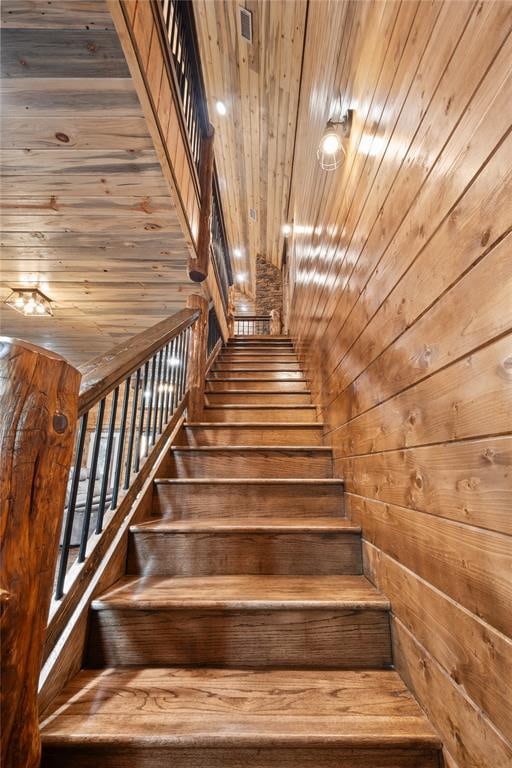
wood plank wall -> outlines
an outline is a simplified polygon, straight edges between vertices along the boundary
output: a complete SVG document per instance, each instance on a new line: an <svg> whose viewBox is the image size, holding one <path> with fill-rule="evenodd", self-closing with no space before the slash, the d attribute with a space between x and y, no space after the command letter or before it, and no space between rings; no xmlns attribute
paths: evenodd
<svg viewBox="0 0 512 768"><path fill-rule="evenodd" d="M512 764L512 259L512 113L512 4L504 2L386 2L313 2L309 7L290 210L296 228L290 251L290 327L324 414L327 441L334 445L337 473L346 480L349 513L363 528L366 572L392 602L395 663L443 738L447 764L454 768L503 768ZM344 167L332 174L320 171L315 150L326 121L341 99L342 107L356 110Z"/></svg>

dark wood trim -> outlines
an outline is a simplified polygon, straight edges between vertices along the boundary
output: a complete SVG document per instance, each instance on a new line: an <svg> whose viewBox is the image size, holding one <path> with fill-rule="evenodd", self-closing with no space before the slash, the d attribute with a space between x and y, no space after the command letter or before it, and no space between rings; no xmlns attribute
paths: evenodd
<svg viewBox="0 0 512 768"><path fill-rule="evenodd" d="M78 404L79 372L59 355L20 340L3 337L0 341L0 379L3 387L0 408L0 474L2 574L1 605L2 656L1 661L2 689L1 703L2 711L1 762L4 768L39 768L41 750L38 724L37 691L47 617L57 556L61 518L59 511L64 507L68 472L72 456Z"/></svg>
<svg viewBox="0 0 512 768"><path fill-rule="evenodd" d="M199 318L199 310L184 309L115 347L111 351L92 360L79 369L82 375L78 410L80 416L88 410L138 368L157 351L191 325Z"/></svg>

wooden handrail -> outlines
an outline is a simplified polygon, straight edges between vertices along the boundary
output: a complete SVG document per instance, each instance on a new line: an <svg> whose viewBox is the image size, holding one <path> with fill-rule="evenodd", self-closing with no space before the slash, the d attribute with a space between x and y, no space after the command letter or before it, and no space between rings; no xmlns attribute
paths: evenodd
<svg viewBox="0 0 512 768"><path fill-rule="evenodd" d="M151 357L157 351L187 328L192 325L199 316L199 310L186 308L117 346L107 353L99 356L79 368L82 375L78 408L79 416L81 416Z"/></svg>

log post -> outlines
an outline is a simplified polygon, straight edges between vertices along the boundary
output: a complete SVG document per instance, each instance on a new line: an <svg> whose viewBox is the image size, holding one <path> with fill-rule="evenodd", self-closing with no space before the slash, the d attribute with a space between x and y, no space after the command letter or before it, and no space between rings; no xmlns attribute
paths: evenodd
<svg viewBox="0 0 512 768"><path fill-rule="evenodd" d="M235 318L234 320L235 312L235 289L232 284L228 289L228 305L227 320L229 338L235 336Z"/></svg>
<svg viewBox="0 0 512 768"><path fill-rule="evenodd" d="M3 768L37 768L40 762L40 744L37 693L46 625L52 591L69 467L71 462L76 424L80 378L79 372L58 355L20 340L0 337L0 545L2 568L0 589L2 649L1 669L2 681L1 706L2 710L1 761Z"/></svg>
<svg viewBox="0 0 512 768"><path fill-rule="evenodd" d="M281 335L281 314L279 309L273 309L270 314L270 335Z"/></svg>
<svg viewBox="0 0 512 768"><path fill-rule="evenodd" d="M211 226L214 156L214 129L210 124L207 135L202 139L200 170L199 176L201 204L196 257L190 257L188 269L190 279L196 282L202 282L207 278L209 264L211 241Z"/></svg>
<svg viewBox="0 0 512 768"><path fill-rule="evenodd" d="M208 330L208 320L209 302L204 298L196 293L188 297L187 308L199 310L201 314L192 327L192 334L188 364L188 421L193 422L201 421L204 402L204 392L206 368Z"/></svg>

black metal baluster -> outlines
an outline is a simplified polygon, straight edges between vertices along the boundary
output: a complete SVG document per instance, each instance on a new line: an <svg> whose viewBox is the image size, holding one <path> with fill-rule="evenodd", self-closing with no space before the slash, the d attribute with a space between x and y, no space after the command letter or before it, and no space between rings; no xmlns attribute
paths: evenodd
<svg viewBox="0 0 512 768"><path fill-rule="evenodd" d="M136 378L132 403L130 423L130 432L128 442L128 447L125 468L125 474L123 487L125 491L129 488L132 466L133 450L136 426L138 401L141 377L141 369L139 368L136 373ZM127 385L129 389L130 379L127 379Z"/></svg>
<svg viewBox="0 0 512 768"><path fill-rule="evenodd" d="M107 441L104 463L103 473L95 532L98 534L102 532L104 513L109 480L110 476L110 466L112 454L113 441L116 422L119 386L113 392L109 422Z"/></svg>
<svg viewBox="0 0 512 768"><path fill-rule="evenodd" d="M180 341L179 337L176 337L173 342L173 355L174 359L172 377L172 393L171 391L172 396L170 416L172 416L176 408L178 403L177 396L177 388L179 368L180 362L179 351Z"/></svg>
<svg viewBox="0 0 512 768"><path fill-rule="evenodd" d="M165 404L165 423L167 423L169 419L169 412L172 416L172 380L174 361L174 354L175 338L169 345L169 356L167 364L167 392Z"/></svg>
<svg viewBox="0 0 512 768"><path fill-rule="evenodd" d="M167 378L168 380L168 368L169 344L167 344L162 352L162 374L160 386L161 388L161 394L159 411L158 428L159 435L163 433L163 419L168 389Z"/></svg>
<svg viewBox="0 0 512 768"><path fill-rule="evenodd" d="M146 424L146 436L144 450L144 457L147 457L149 451L151 436L151 427L154 404L155 404L156 390L156 354L151 359L151 384L148 388L149 396L149 403Z"/></svg>
<svg viewBox="0 0 512 768"><path fill-rule="evenodd" d="M97 466L102 434L102 430L105 407L105 399L103 398L99 404L97 419L94 436L90 470L89 475L84 513L79 551L77 562L84 562L89 534L91 516L94 498L94 492L96 481Z"/></svg>
<svg viewBox="0 0 512 768"><path fill-rule="evenodd" d="M124 390L118 441L112 486L112 494L110 506L112 510L116 509L117 505L121 474L124 449L124 442L126 427L126 419L128 407L131 376L125 380L125 386Z"/></svg>
<svg viewBox="0 0 512 768"><path fill-rule="evenodd" d="M144 372L141 401L140 403L139 426L139 431L136 449L136 452L134 464L134 468L135 472L138 472L140 468L140 460L142 449L142 439L144 431L144 420L147 397L147 390L149 366L149 362L144 363Z"/></svg>
<svg viewBox="0 0 512 768"><path fill-rule="evenodd" d="M188 372L189 352L191 334L191 328L189 327L186 331L185 347L184 364L184 395L187 387Z"/></svg>
<svg viewBox="0 0 512 768"><path fill-rule="evenodd" d="M155 388L155 397L153 417L152 436L152 445L154 445L156 440L157 427L159 412L161 408L162 390L161 391L162 383L161 379L163 350L161 349L158 354L157 370Z"/></svg>
<svg viewBox="0 0 512 768"><path fill-rule="evenodd" d="M181 401L181 381L182 375L183 353L183 332L178 336L177 353L177 360L179 360L176 371L175 394L175 409Z"/></svg>
<svg viewBox="0 0 512 768"><path fill-rule="evenodd" d="M64 593L63 589L67 568L71 538L72 534L77 493L80 480L80 476L85 440L87 431L88 413L85 413L81 418L77 437L75 454L69 493L68 503L62 535L62 541L56 582L55 595L55 600L60 600Z"/></svg>

